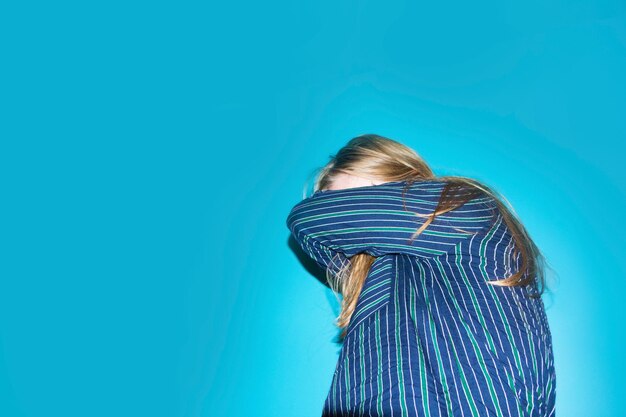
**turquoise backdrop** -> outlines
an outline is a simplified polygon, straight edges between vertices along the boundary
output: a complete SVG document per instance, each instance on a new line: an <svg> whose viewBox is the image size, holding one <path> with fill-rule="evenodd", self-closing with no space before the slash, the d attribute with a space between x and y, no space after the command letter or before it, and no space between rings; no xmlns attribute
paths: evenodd
<svg viewBox="0 0 626 417"><path fill-rule="evenodd" d="M506 196L554 269L548 273L547 310L553 334L557 374L558 417L625 417L626 268L624 264L626 196L626 5L622 0L434 2L414 1L316 1L264 2L7 2L0 6L0 208L0 415L4 417L64 416L319 417L339 351L332 322L338 303L290 247L285 220L315 170L352 137L372 132L401 141L418 151L438 174L466 175L483 181Z"/></svg>

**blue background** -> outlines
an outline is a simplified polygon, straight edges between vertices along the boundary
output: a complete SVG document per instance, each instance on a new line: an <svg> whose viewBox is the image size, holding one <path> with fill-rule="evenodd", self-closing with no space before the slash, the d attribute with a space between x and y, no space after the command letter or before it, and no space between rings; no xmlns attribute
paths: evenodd
<svg viewBox="0 0 626 417"><path fill-rule="evenodd" d="M548 273L547 309L553 335L557 371L557 416L626 416L624 266L626 194L624 167L626 144L626 5L620 0L528 1L511 2L333 1L210 4L198 2L7 2L0 6L0 184L2 216L0 234L0 416L318 416L330 384L339 348L334 342L337 301L289 246L286 216L316 169L353 136L375 132L407 144L421 154L438 174L466 175L481 180L506 196L555 270Z"/></svg>

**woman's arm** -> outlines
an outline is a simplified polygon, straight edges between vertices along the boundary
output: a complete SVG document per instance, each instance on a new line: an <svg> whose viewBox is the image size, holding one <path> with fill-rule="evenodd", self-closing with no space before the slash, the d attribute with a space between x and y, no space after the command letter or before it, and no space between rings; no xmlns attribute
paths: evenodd
<svg viewBox="0 0 626 417"><path fill-rule="evenodd" d="M440 215L413 241L408 240L434 210L445 185L443 181L430 180L411 184L405 194L406 210L403 205L402 192L406 184L404 181L390 182L377 185L316 192L293 207L287 218L287 226L305 252L321 266L337 265L337 261L364 252L374 256L396 253L424 257L438 256L448 252L459 242L470 237L472 233L484 228L492 218L494 206L490 197L475 198L456 209Z"/></svg>

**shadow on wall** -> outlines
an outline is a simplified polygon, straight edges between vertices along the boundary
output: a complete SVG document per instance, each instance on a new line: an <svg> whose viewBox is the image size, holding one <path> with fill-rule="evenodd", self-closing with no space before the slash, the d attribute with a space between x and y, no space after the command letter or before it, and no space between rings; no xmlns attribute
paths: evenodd
<svg viewBox="0 0 626 417"><path fill-rule="evenodd" d="M328 288L330 288L326 278L326 274L325 270L315 263L315 261L309 257L299 245L298 243L291 234L288 239L288 245L296 255L298 259L303 265L308 272L312 275L319 281Z"/></svg>
<svg viewBox="0 0 626 417"><path fill-rule="evenodd" d="M333 316L338 317L340 310L340 302L331 289L326 278L326 271L320 266L309 256L304 251L292 235L290 235L288 239L287 245L294 253L307 272L317 279L325 288L325 292L327 300L333 312ZM341 329L337 327L337 331L335 336L332 341L337 345L343 345L340 337Z"/></svg>

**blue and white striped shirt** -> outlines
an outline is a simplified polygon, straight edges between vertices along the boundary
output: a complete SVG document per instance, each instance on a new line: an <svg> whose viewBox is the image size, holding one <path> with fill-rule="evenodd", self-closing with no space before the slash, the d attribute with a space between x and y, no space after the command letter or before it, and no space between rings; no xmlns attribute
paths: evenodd
<svg viewBox="0 0 626 417"><path fill-rule="evenodd" d="M554 416L556 385L550 332L542 299L527 297L528 288L493 286L486 282L507 277L520 268L521 258L513 255L514 241L493 199L485 194L439 216L413 241L408 240L435 209L445 183L441 179L411 183L403 198L404 180L379 185L316 192L293 207L287 218L287 225L304 251L322 267L334 269L355 254L364 252L377 257L369 271L350 321L323 410L322 416L474 417L479 416L517 417Z"/></svg>

